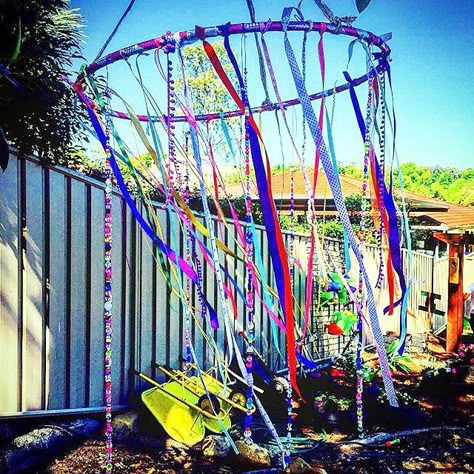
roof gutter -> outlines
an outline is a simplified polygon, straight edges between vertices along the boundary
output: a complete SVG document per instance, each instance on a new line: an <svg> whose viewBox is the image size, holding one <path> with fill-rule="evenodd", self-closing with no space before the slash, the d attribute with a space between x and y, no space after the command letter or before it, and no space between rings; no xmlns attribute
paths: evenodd
<svg viewBox="0 0 474 474"><path fill-rule="evenodd" d="M443 231L448 231L449 229L450 228L446 225L430 226L416 225L412 225L411 224L410 229L420 230L424 230Z"/></svg>

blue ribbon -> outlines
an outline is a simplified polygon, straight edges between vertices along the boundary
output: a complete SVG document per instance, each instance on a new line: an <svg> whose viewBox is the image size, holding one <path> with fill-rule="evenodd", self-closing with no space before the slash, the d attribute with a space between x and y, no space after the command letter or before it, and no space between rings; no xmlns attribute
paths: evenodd
<svg viewBox="0 0 474 474"><path fill-rule="evenodd" d="M402 303L400 314L400 341L399 350L403 354L406 336L407 299L408 297L401 254L400 236L398 230L398 226L396 205L392 193L387 190L384 179L382 179L380 165L377 158L374 153L374 163L378 182L381 188L382 196L385 208L387 211L389 223L388 236L392 259L393 266L399 278L400 283L401 295L400 299L393 303L395 308ZM360 106L353 85L351 84L350 91L350 96L363 141L365 138L366 130L365 123L362 117ZM351 83L352 81L348 73L345 70L344 75L347 81ZM389 307L385 307L383 311L385 315L389 311Z"/></svg>

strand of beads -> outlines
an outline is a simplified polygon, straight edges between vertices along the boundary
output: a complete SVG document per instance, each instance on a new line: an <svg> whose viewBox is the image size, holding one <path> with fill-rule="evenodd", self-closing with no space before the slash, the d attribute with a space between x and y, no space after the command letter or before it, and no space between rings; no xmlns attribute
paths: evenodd
<svg viewBox="0 0 474 474"><path fill-rule="evenodd" d="M196 246L194 246L194 261L196 269L196 272L198 280L198 285L196 285L197 292L200 305L201 309L201 316L204 320L207 315L207 307L204 296L201 289L203 284L203 276L201 263L196 250Z"/></svg>
<svg viewBox="0 0 474 474"><path fill-rule="evenodd" d="M379 160L381 172L381 178L383 179L385 172L385 118L386 114L385 93L385 72L381 71L379 76L380 92L380 129L380 147Z"/></svg>
<svg viewBox="0 0 474 474"><path fill-rule="evenodd" d="M185 371L189 370L192 361L191 350L191 325L190 310L191 280L187 275L186 279L185 298L186 298L185 305L185 364L184 369ZM185 146L184 150L185 154L185 169L183 193L185 203L189 206L190 197L189 178L190 180L189 171L189 132L187 132L185 136ZM191 257L192 237L189 228L190 224L188 220L186 230L185 259L187 264L191 266Z"/></svg>
<svg viewBox="0 0 474 474"><path fill-rule="evenodd" d="M251 183L250 158L249 111L246 107L245 122L245 144L244 153L245 167L246 221L246 246L247 280L246 305L247 315L247 325L246 329L247 337L247 345L246 362L248 390L247 395L244 435L246 442L252 444L252 433L251 426L253 419L254 404L253 397L253 358L255 334L254 313L253 270L253 235L251 226L252 216Z"/></svg>
<svg viewBox="0 0 474 474"><path fill-rule="evenodd" d="M294 196L294 174L292 170L290 181L290 233L289 242L290 276L290 283L292 290L294 286L295 263L294 263L295 221ZM285 461L286 465L289 465L291 461L291 443L293 426L292 399L292 394L293 392L290 378L288 373L288 382L286 398L287 408L287 431L285 451Z"/></svg>
<svg viewBox="0 0 474 474"><path fill-rule="evenodd" d="M168 159L165 164L166 169L168 176L168 184L166 200L166 205L170 205L173 199L174 179L174 174L176 167L176 155L175 132L175 124L173 123L175 114L175 106L176 102L175 89L173 77L173 67L169 52L172 52L167 49L167 91L168 95L167 114L167 124L168 146Z"/></svg>
<svg viewBox="0 0 474 474"><path fill-rule="evenodd" d="M105 411L106 425L106 474L111 474L113 466L112 461L113 457L112 422L112 379L111 375L112 359L112 250L112 171L110 161L111 152L110 145L110 126L109 122L110 118L106 116L106 144L105 148L106 156L105 166L104 221L104 329L105 333L104 360L104 379L105 403L106 407ZM107 85L106 94L107 98L109 95Z"/></svg>
<svg viewBox="0 0 474 474"><path fill-rule="evenodd" d="M367 212L367 192L369 168L369 157L371 144L370 139L370 134L373 118L372 118L373 86L372 78L369 78L368 85L368 91L366 113L365 123L366 129L364 140L364 151L363 174L362 192L361 213L359 240L360 253L364 255ZM358 335L356 355L356 399L357 421L357 427L360 438L363 438L363 382L362 351L362 327L362 314L358 313L357 327ZM362 272L359 272L358 288L359 294L359 300L362 305L363 299L363 277Z"/></svg>
<svg viewBox="0 0 474 474"><path fill-rule="evenodd" d="M385 80L384 71L381 71L379 76L380 92L380 124L379 128L380 136L380 149L379 158L380 168L379 185L380 201L383 202L383 191L385 171L385 91ZM377 280L375 287L379 289L381 288L384 276L384 263L383 240L384 225L382 217L381 215L380 224L377 230L377 242L379 257L379 268Z"/></svg>
<svg viewBox="0 0 474 474"><path fill-rule="evenodd" d="M245 245L246 255L247 282L246 291L246 317L247 321L246 330L246 341L247 345L245 366L247 371L246 378L248 387L246 405L246 414L244 424L244 437L247 444L253 444L251 427L253 419L254 404L253 381L253 359L255 335L254 312L253 264L253 236L251 224L252 220L251 179L250 157L249 108L246 105L244 120L244 159L245 189L246 219L246 241ZM248 105L247 96L247 77L246 56L242 57L244 62L243 75L244 86L242 90L243 102Z"/></svg>

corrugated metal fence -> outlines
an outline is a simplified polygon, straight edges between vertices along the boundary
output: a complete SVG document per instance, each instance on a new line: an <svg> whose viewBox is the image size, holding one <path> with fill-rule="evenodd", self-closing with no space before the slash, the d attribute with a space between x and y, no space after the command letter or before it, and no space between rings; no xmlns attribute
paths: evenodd
<svg viewBox="0 0 474 474"><path fill-rule="evenodd" d="M41 166L37 160L12 157L7 171L0 175L0 417L9 414L101 409L103 402L103 209L104 187L102 183L66 169ZM114 406L124 406L143 384L130 372L133 368L160 379L153 363L179 366L184 347L184 313L178 297L167 285L156 259L156 252L147 236L140 230L121 196L116 193L113 198L113 364ZM415 253L410 268L413 284L410 300L409 332L427 332L430 318L422 308L426 303L426 292L440 294L440 300L434 303L441 313L431 317L433 328L444 322L441 312L446 310L447 260L433 261L431 257ZM276 350L269 320L264 311L262 302L258 300L255 307L256 347L274 370L285 366L285 337L279 330L276 335L282 354ZM205 319L198 316L192 326L192 340L202 366L208 367L215 362L214 350L199 330L213 337L221 352L225 351L223 327L213 330ZM310 349L316 357L325 357L341 350L345 343L345 338L329 339L322 326L331 314L314 314L310 330L314 344ZM179 254L184 255L185 237L179 222L157 207L157 214L165 242L173 242ZM202 260L204 294L219 313L223 314L213 273ZM258 241L268 284L274 286L267 241L263 227L258 229ZM295 286L297 318L304 306L305 271L296 267ZM242 260L227 258L228 273L243 288L246 275L245 266ZM304 268L307 257L307 237L298 234L295 238L295 255ZM236 331L245 330L245 304L234 289L239 317L234 322ZM228 227L221 238L237 255L242 256L236 241L234 225ZM377 250L368 248L365 259L370 275L376 278L378 261ZM383 317L383 330L397 330L398 317ZM380 310L387 304L387 289L382 287L378 301ZM199 314L199 297L194 289L190 299Z"/></svg>
<svg viewBox="0 0 474 474"><path fill-rule="evenodd" d="M103 186L99 183L70 172L44 167L29 159L16 159L12 155L7 171L0 176L1 269L0 278L1 296L0 323L1 327L0 358L2 362L0 380L0 411L11 413L29 411L70 409L102 406L103 378L102 354L103 350ZM122 207L120 197L114 196L114 211L121 216L114 228L114 239L116 247L127 247L132 253L114 252L114 267L117 276L114 294L115 313L114 324L114 362L113 383L123 388L114 392L114 405L125 404L130 382L128 370L133 364L136 351L130 350L136 329L133 316L137 311L137 303L131 293L133 268L136 263L137 238L133 234L134 224L127 210Z"/></svg>
<svg viewBox="0 0 474 474"><path fill-rule="evenodd" d="M407 249L402 249L403 264L407 283L411 281L408 303L408 311L407 332L414 334L435 331L445 325L447 311L448 269L447 258L439 258L419 252L412 251L411 261ZM380 290L375 292L383 333L390 331L399 332L399 308L395 310L393 315L381 316L389 303L389 296L387 279L384 279ZM379 269L379 249L373 246L368 246L365 253L364 260L373 286L375 286Z"/></svg>
<svg viewBox="0 0 474 474"><path fill-rule="evenodd" d="M104 187L102 183L66 169L41 166L35 159L11 157L7 171L0 175L0 283L1 295L0 320L0 414L4 416L17 413L100 408L103 404L103 209ZM130 371L136 369L159 379L154 363L179 366L184 344L184 320L183 309L176 294L170 290L155 258L156 252L147 236L140 230L121 196L115 193L113 200L113 363L114 406L123 406L143 384ZM263 305L259 299L255 306L256 347L274 369L280 368L285 358L284 334L278 331L282 356L278 356L272 342L269 319L263 316ZM157 213L165 241L174 243L182 256L186 238L179 222L157 207ZM211 346L193 321L192 330L193 344L203 366L213 365L215 355ZM201 260L204 292L210 303L222 314L213 272ZM269 285L274 285L268 248L263 228L257 228L258 238ZM216 342L221 352L225 350L223 325L214 331L205 319L198 317L197 322ZM227 259L229 274L243 287L246 275L244 263L240 260ZM304 273L297 269L295 277L297 304L301 307L304 296ZM232 226L225 230L223 241L237 254L241 256ZM244 303L235 292L239 317L235 320L236 330L245 330ZM296 253L302 261L306 246L305 237L295 236ZM199 297L194 289L190 299L199 312Z"/></svg>

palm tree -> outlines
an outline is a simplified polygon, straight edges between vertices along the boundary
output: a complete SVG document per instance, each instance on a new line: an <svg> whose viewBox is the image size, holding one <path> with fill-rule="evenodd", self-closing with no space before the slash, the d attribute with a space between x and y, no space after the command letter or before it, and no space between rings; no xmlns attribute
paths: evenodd
<svg viewBox="0 0 474 474"><path fill-rule="evenodd" d="M42 159L57 162L61 162L68 152L75 135L81 131L77 113L74 109L74 93L63 80L72 66L75 59L80 57L82 37L82 19L77 10L69 9L69 0L0 0L0 126L3 130L0 134L0 141L3 135L9 143L23 153L36 153ZM0 145L0 154L3 149L3 165L5 165L5 148L8 156L8 147Z"/></svg>

